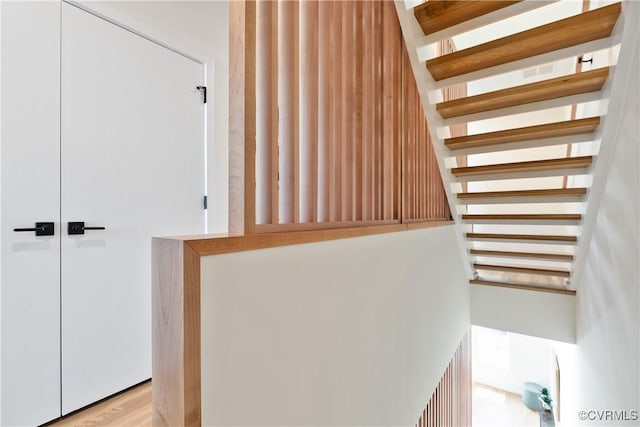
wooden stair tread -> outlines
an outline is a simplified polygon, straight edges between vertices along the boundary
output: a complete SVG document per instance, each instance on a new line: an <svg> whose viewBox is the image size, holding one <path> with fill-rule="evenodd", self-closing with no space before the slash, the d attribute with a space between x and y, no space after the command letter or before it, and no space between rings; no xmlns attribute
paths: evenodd
<svg viewBox="0 0 640 427"><path fill-rule="evenodd" d="M591 133L600 125L600 117L586 118L519 128L473 135L445 139L445 146L452 150L470 148L489 146L530 140L551 138Z"/></svg>
<svg viewBox="0 0 640 427"><path fill-rule="evenodd" d="M562 294L571 295L576 295L576 291L562 288L532 285L527 285L514 283L504 282L492 281L477 279L473 279L468 282L472 283L470 284L491 286L508 288L526 290L545 292Z"/></svg>
<svg viewBox="0 0 640 427"><path fill-rule="evenodd" d="M552 221L556 220L563 221L579 221L583 218L581 214L462 214L462 220L494 220L498 221L519 220L537 220L546 221L544 220Z"/></svg>
<svg viewBox="0 0 640 427"><path fill-rule="evenodd" d="M414 14L425 35L431 34L469 20L517 3L519 1L490 1L486 0L476 1L448 1L432 0L419 5L414 8Z"/></svg>
<svg viewBox="0 0 640 427"><path fill-rule="evenodd" d="M504 173L527 172L552 170L570 168L588 168L592 162L592 156L582 156L580 157L574 157L544 160L509 163L466 167L458 167L450 169L452 174L459 177L464 176L471 176L495 173Z"/></svg>
<svg viewBox="0 0 640 427"><path fill-rule="evenodd" d="M541 26L439 57L427 61L427 67L432 76L436 81L542 54L610 36L621 10L621 3L615 3Z"/></svg>
<svg viewBox="0 0 640 427"><path fill-rule="evenodd" d="M436 104L436 109L439 113L445 119L510 107L585 93L601 90L609 74L609 67L604 67L596 69L523 85L444 102Z"/></svg>
<svg viewBox="0 0 640 427"><path fill-rule="evenodd" d="M563 269L549 269L537 268L523 267L509 266L486 264L474 263L473 265L475 269L482 270L499 271L508 272L530 274L546 275L550 276L565 277L570 277L571 274L569 270Z"/></svg>
<svg viewBox="0 0 640 427"><path fill-rule="evenodd" d="M570 254L546 253L529 252L507 251L486 250L480 249L470 249L470 254L478 256L487 256L510 257L520 258L543 259L563 261L570 262L574 260L574 256Z"/></svg>
<svg viewBox="0 0 640 427"><path fill-rule="evenodd" d="M553 189L531 190L498 191L492 192L474 192L458 193L456 198L461 199L493 198L518 197L537 197L541 196L543 197L566 196L586 196L587 188L567 188L565 189Z"/></svg>
<svg viewBox="0 0 640 427"><path fill-rule="evenodd" d="M577 242L577 236L559 235L545 235L513 234L489 233L466 233L466 238L471 240L478 239L488 239L511 240L545 241L575 243Z"/></svg>

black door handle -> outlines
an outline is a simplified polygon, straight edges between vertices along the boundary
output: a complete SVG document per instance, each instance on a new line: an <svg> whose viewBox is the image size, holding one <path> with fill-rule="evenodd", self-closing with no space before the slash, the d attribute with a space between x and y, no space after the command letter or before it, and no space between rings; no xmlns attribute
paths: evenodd
<svg viewBox="0 0 640 427"><path fill-rule="evenodd" d="M85 230L104 230L107 228L98 226L99 227L85 227L84 222L69 222L68 225L68 234L71 235L80 235L84 234Z"/></svg>
<svg viewBox="0 0 640 427"><path fill-rule="evenodd" d="M36 222L35 227L31 228L14 228L14 232L35 232L35 236L50 236L54 235L54 222Z"/></svg>

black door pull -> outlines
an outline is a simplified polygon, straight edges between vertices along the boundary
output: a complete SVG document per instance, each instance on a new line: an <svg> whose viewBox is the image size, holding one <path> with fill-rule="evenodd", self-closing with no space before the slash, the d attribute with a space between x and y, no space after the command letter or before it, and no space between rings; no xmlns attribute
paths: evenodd
<svg viewBox="0 0 640 427"><path fill-rule="evenodd" d="M36 222L35 227L31 228L14 228L14 232L35 232L35 236L50 236L54 235L54 222Z"/></svg>
<svg viewBox="0 0 640 427"><path fill-rule="evenodd" d="M68 234L71 235L81 235L85 234L85 230L104 230L107 228L98 226L99 227L86 227L84 222L69 222L68 225Z"/></svg>

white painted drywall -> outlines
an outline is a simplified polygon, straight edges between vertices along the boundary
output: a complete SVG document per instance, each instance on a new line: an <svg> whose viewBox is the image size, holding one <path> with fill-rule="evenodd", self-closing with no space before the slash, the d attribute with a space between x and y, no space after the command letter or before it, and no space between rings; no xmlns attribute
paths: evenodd
<svg viewBox="0 0 640 427"><path fill-rule="evenodd" d="M216 425L413 426L469 326L469 287L453 226L442 227L212 256L202 259L202 425Z"/></svg>
<svg viewBox="0 0 640 427"><path fill-rule="evenodd" d="M519 289L514 289L480 285L473 285L471 289L471 321L473 325L482 326L490 328L571 343L575 343L575 296Z"/></svg>
<svg viewBox="0 0 640 427"><path fill-rule="evenodd" d="M615 127L614 138L610 140L603 139L603 147L607 144L614 144L609 170L592 235L581 280L578 284L577 309L577 346L576 353L577 367L576 410L640 410L640 341L639 337L640 321L640 274L639 263L640 259L639 152L640 85L637 71L639 66L638 51L640 44L636 25L635 46L626 52L631 52L632 58L620 58L632 71L631 78L624 82L624 95L611 100L619 106L620 115ZM626 11L636 17L628 24L635 25L640 14L640 5L634 2L628 2ZM601 420L582 423L586 425L637 425L632 422L624 424Z"/></svg>
<svg viewBox="0 0 640 427"><path fill-rule="evenodd" d="M202 1L109 1L77 0L83 7L110 18L151 38L190 55L207 64L208 70L208 113L209 135L208 140L209 192L209 209L208 216L210 233L226 232L228 228L228 105L229 67L229 1L206 0Z"/></svg>

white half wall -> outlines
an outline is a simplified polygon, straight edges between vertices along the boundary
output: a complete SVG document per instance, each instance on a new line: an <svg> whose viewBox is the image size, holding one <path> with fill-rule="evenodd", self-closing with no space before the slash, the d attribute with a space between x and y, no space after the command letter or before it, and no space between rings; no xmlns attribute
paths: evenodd
<svg viewBox="0 0 640 427"><path fill-rule="evenodd" d="M453 226L434 228L220 255L202 258L202 425L355 426L414 426L420 414L469 326L469 287Z"/></svg>
<svg viewBox="0 0 640 427"><path fill-rule="evenodd" d="M474 325L570 343L575 343L575 296L520 289L515 289L481 285L472 285L471 290L471 323Z"/></svg>

